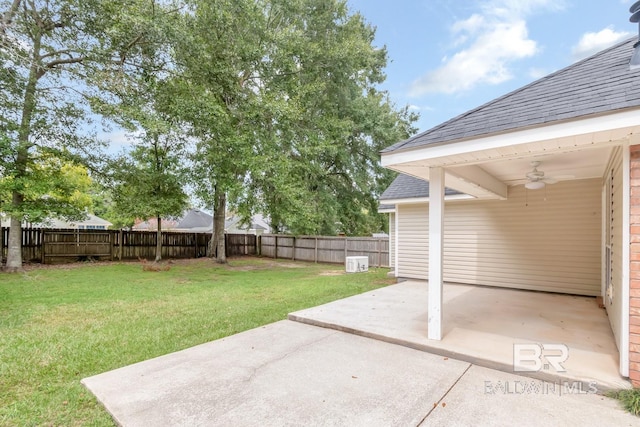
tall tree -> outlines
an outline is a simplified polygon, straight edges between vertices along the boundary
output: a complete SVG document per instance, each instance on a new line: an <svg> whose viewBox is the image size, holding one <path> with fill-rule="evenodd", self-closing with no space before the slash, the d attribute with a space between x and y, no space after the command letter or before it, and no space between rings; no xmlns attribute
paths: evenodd
<svg viewBox="0 0 640 427"><path fill-rule="evenodd" d="M226 262L224 242L224 224L228 196L232 197L242 189L244 179L255 155L252 132L262 124L252 119L254 104L250 101L255 98L258 76L255 72L255 65L260 62L265 52L261 47L264 2L245 0L193 0L192 5L195 13L185 15L186 27L190 29L189 36L184 38L177 52L177 64L183 72L181 81L176 83L176 90L182 94L175 99L187 100L180 110L183 119L190 124L191 134L197 143L193 156L192 182L196 195L214 212L214 226L209 252L220 263Z"/></svg>
<svg viewBox="0 0 640 427"><path fill-rule="evenodd" d="M177 216L183 212L187 205L188 199L183 190L183 172L180 168L180 140L165 133L159 134L144 135L144 144L137 145L130 153L124 154L115 161L112 168L114 185L113 190L114 201L120 214L125 216L143 218L155 217L157 221L157 238L155 262L162 260L162 217Z"/></svg>
<svg viewBox="0 0 640 427"><path fill-rule="evenodd" d="M411 126L417 117L406 109L397 109L376 86L383 81L387 57L386 49L373 46L375 30L359 15L350 13L344 1L330 0L282 0L242 1L214 0L197 2L193 26L198 54L189 54L183 62L191 79L217 108L198 109L200 140L198 162L211 178L219 198L225 194L236 210L248 216L258 208L268 215L275 230L297 233L336 233L362 234L382 228L381 219L377 214L377 197L392 175L379 166L378 153L384 146L408 136L416 130ZM202 114L203 110L211 113L206 120Z"/></svg>
<svg viewBox="0 0 640 427"><path fill-rule="evenodd" d="M6 271L21 270L21 222L32 217L33 210L44 210L42 205L47 197L31 197L30 192L41 181L50 178L36 175L34 165L41 154L76 161L89 161L98 157L95 138L87 135L87 83L96 70L125 70L130 64L128 55L142 44L145 27L133 25L133 20L140 20L140 11L154 6L152 2L141 0L2 0L0 4L0 102L0 157L3 174L11 177L10 200L3 209L11 215L11 223ZM60 213L54 205L49 211L53 215Z"/></svg>
<svg viewBox="0 0 640 427"><path fill-rule="evenodd" d="M152 215L157 221L157 241L155 261L160 261L162 257L162 216L179 216L187 206L187 197L184 191L184 163L187 141L183 135L183 126L172 107L176 104L169 81L176 72L172 54L175 49L175 41L183 35L180 4L176 3L169 7L167 2L153 3L154 7L142 10L134 25L141 26L138 41L139 49L129 53L121 72L114 74L111 69L104 69L91 80L96 86L101 88L101 93L91 98L94 110L111 119L129 131L134 147L131 152L122 154L111 164L114 202L121 216L147 218Z"/></svg>

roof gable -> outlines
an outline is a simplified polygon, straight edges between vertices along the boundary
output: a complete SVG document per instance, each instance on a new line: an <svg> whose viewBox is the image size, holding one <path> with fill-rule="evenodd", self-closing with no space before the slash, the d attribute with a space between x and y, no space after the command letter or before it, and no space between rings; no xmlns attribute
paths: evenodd
<svg viewBox="0 0 640 427"><path fill-rule="evenodd" d="M213 223L213 217L205 212L198 209L190 209L178 223L175 228L183 229L187 229L202 228L211 227Z"/></svg>
<svg viewBox="0 0 640 427"><path fill-rule="evenodd" d="M640 69L629 71L629 61L633 53L634 37L531 83L519 89L456 117L420 134L386 148L383 153L454 141L568 120L640 106Z"/></svg>

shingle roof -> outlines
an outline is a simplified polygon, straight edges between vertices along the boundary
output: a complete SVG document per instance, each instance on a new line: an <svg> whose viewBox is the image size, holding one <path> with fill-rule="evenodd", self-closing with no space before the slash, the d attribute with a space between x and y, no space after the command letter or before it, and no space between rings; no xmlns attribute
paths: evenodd
<svg viewBox="0 0 640 427"><path fill-rule="evenodd" d="M186 213L176 226L176 228L183 229L190 229L211 227L213 223L213 217L210 215L200 210L196 209L189 209Z"/></svg>
<svg viewBox="0 0 640 427"><path fill-rule="evenodd" d="M394 200L412 198L416 198L429 197L429 182L403 174L399 174L389 187L384 191L379 200L383 205L385 200ZM445 195L459 195L463 193L445 187Z"/></svg>
<svg viewBox="0 0 640 427"><path fill-rule="evenodd" d="M512 92L454 118L420 134L386 148L383 153L441 143L556 122L640 106L640 70L629 71L629 62L634 50L633 45L638 38L634 37Z"/></svg>

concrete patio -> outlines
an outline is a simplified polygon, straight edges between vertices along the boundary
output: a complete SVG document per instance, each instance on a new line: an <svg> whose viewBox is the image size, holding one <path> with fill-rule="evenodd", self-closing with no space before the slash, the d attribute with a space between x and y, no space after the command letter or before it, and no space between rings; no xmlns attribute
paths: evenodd
<svg viewBox="0 0 640 427"><path fill-rule="evenodd" d="M617 353L604 311L599 309L592 298L446 284L444 296L444 340L435 342L426 340L426 284L417 282L406 282L292 314L291 318L252 330L83 379L82 383L97 397L119 426L288 426L309 425L336 426L407 425L436 426L462 425L521 426L554 425L601 425L630 426L638 424L637 417L624 412L618 402L595 393L630 385L617 374ZM564 363L567 373L543 372L539 374L550 383L512 374L513 343L563 343L569 346L569 359ZM587 384L576 388L577 380Z"/></svg>
<svg viewBox="0 0 640 427"><path fill-rule="evenodd" d="M619 356L605 310L598 307L595 298L507 289L454 284L445 284L443 298L443 340L437 341L427 340L427 282L408 281L359 295L290 314L288 319L296 321L364 336L491 368L513 373L514 344L563 344L568 347L569 357L562 364L566 371L560 373L546 363L539 372L518 372L514 373L553 382L580 381L586 386L596 383L599 393L610 389L629 388L631 384L619 374L618 365Z"/></svg>

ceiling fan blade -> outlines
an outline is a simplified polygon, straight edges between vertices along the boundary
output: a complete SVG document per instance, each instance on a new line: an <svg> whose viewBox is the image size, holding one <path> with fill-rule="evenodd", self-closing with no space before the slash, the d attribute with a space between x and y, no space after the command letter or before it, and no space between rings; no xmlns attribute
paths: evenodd
<svg viewBox="0 0 640 427"><path fill-rule="evenodd" d="M558 179L550 177L542 180L544 183L549 184L554 184L558 182Z"/></svg>

